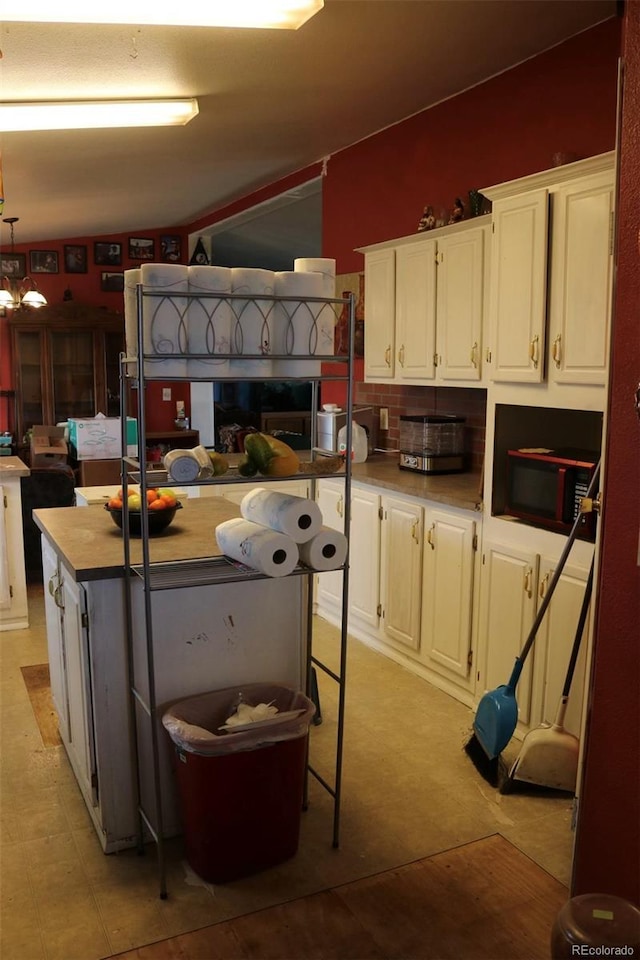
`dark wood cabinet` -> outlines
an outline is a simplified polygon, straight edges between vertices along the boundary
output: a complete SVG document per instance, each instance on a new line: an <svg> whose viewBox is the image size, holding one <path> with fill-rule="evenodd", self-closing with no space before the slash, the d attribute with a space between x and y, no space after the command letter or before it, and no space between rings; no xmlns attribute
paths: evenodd
<svg viewBox="0 0 640 960"><path fill-rule="evenodd" d="M20 442L33 424L55 424L71 417L90 418L101 412L110 417L120 416L119 354L124 348L124 320L122 315L100 308L68 303L43 307L36 311L18 311L10 319L16 402L16 435Z"/></svg>

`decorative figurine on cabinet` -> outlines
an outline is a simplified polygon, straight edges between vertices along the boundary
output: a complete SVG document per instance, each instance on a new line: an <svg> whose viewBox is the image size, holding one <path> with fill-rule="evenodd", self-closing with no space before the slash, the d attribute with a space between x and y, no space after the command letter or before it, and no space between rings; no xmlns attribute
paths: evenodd
<svg viewBox="0 0 640 960"><path fill-rule="evenodd" d="M451 224L459 222L463 220L465 214L463 201L459 197L455 199L453 209L448 222Z"/></svg>
<svg viewBox="0 0 640 960"><path fill-rule="evenodd" d="M418 232L422 232L433 229L436 224L432 206L425 206L423 210L423 214L418 224Z"/></svg>

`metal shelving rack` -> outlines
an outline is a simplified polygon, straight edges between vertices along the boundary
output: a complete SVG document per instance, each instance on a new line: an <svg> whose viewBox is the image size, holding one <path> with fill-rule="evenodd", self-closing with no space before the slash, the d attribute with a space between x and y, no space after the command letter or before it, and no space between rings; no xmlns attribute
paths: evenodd
<svg viewBox="0 0 640 960"><path fill-rule="evenodd" d="M255 300L262 308L269 303L265 322L276 304L301 303L302 297L250 296L246 294L176 293L146 288L140 284L136 286L137 354L120 356L121 433L122 451L126 451L127 388L133 383L137 385L138 457L122 456L123 520L123 539L128 658L137 781L138 851L144 851L145 827L157 846L160 898L167 898L162 804L161 799L159 730L154 657L153 598L154 591L269 578L257 571L243 571L223 556L203 560L156 563L151 558L146 490L158 484L159 471L147 471L145 462L146 432L145 384L148 379L215 382L218 378L211 376L169 376L160 372L153 379L145 375L145 363L168 359L167 354L145 353L144 305L147 298L157 301L157 305L171 303L176 310L178 343L187 344L184 304L196 300L206 312L213 333L216 307L223 301L230 305L237 326L238 318L233 309L235 301ZM330 307L338 321L338 311L348 309L348 352L344 354L268 354L268 360L294 360L303 364L335 363L342 371L309 376L273 375L268 379L309 382L312 386L311 454L314 460L335 452L318 449L316 415L319 405L319 385L327 379L347 383L347 445L344 473L323 472L297 473L294 478L310 480L311 498L315 498L317 479L341 477L345 485L344 532L349 543L355 312L355 299L352 293L347 298L310 298L303 300L310 312L315 304L317 321L321 310ZM338 683L337 730L333 784L323 777L308 760L307 770L333 798L333 847L339 847L346 674L349 568L349 550L343 569L343 588L339 667L336 673L313 653L313 576L320 571L299 564L289 576L306 577L306 627L303 633L306 692L311 697L313 672L315 667ZM139 691L134 660L132 588L136 580L143 584L148 696ZM141 764L138 755L138 706L150 723L154 797L151 811L142 804ZM128 516L127 488L130 482L140 483L142 563L132 564ZM188 360L265 360L265 354L178 353L178 358ZM186 486L233 483L268 484L272 478L263 476L244 478L235 474L180 484ZM233 378L238 381L267 379L243 375ZM304 806L308 798L308 777L305 782Z"/></svg>

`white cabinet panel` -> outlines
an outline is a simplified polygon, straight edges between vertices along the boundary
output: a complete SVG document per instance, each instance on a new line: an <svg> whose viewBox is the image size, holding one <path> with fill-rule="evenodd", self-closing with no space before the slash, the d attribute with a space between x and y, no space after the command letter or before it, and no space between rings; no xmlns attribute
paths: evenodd
<svg viewBox="0 0 640 960"><path fill-rule="evenodd" d="M491 259L490 303L491 335L487 359L491 362L491 379L496 380L538 382L543 380L546 307L547 246L548 214L548 190L542 189L527 194L493 202L493 247Z"/></svg>
<svg viewBox="0 0 640 960"><path fill-rule="evenodd" d="M496 543L484 543L483 553L481 615L481 643L484 656L479 678L479 694L507 683L511 675L516 658L520 654L534 620L539 555ZM532 662L535 656L535 649L530 651L516 689L519 721L525 725L529 725L532 687Z"/></svg>
<svg viewBox="0 0 640 960"><path fill-rule="evenodd" d="M466 679L470 669L469 663L472 639L472 619L475 552L474 545L476 523L472 520L443 510L428 509L425 519L424 570L422 608L421 650L425 663L434 669Z"/></svg>
<svg viewBox="0 0 640 960"><path fill-rule="evenodd" d="M97 782L95 762L95 747L88 637L86 625L86 603L84 589L74 581L62 566L62 593L64 605L63 627L69 712L69 739L66 745L73 768L86 800L97 805Z"/></svg>
<svg viewBox="0 0 640 960"><path fill-rule="evenodd" d="M58 557L46 538L41 537L42 551L43 583L51 695L58 718L59 733L66 744L69 739L69 717L63 625L63 604L60 571Z"/></svg>
<svg viewBox="0 0 640 960"><path fill-rule="evenodd" d="M553 198L554 219L552 252L550 326L551 350L550 377L558 383L605 384L608 364L613 266L613 176L607 173L561 188Z"/></svg>
<svg viewBox="0 0 640 960"><path fill-rule="evenodd" d="M437 288L438 362L438 377L444 380L479 380L481 375L482 333L484 287L484 249L485 229L480 228L441 239L438 244Z"/></svg>
<svg viewBox="0 0 640 960"><path fill-rule="evenodd" d="M6 525L5 516L7 509L5 502L6 496L4 492L4 488L0 484L0 609L8 609L11 604L11 595L9 565L9 557L8 534Z"/></svg>
<svg viewBox="0 0 640 960"><path fill-rule="evenodd" d="M395 372L394 362L395 354L395 252L392 248L365 254L365 298L367 317L365 325L365 378L375 381L393 379Z"/></svg>
<svg viewBox="0 0 640 960"><path fill-rule="evenodd" d="M534 685L536 695L534 704L535 722L554 722L561 696L585 590L587 572L580 568L567 564L558 582L539 631ZM589 619L587 618L581 642L564 723L565 729L579 738L582 714L585 679L586 653ZM540 586L538 590L539 604L544 595L557 564L548 558L542 558L540 566Z"/></svg>
<svg viewBox="0 0 640 960"><path fill-rule="evenodd" d="M436 334L436 241L422 241L397 248L396 256L396 379L419 380L432 380L435 374Z"/></svg>
<svg viewBox="0 0 640 960"><path fill-rule="evenodd" d="M344 484L339 482L319 481L316 499L321 511L324 525L341 532L344 532ZM343 580L343 571L328 571L317 575L317 599L320 604L327 603L337 608L342 602ZM353 543L350 549L353 553Z"/></svg>
<svg viewBox="0 0 640 960"><path fill-rule="evenodd" d="M418 651L420 643L420 621L422 586L422 538L423 508L411 502L385 496L382 503L384 527L383 531L381 573L384 632L387 638L403 647Z"/></svg>

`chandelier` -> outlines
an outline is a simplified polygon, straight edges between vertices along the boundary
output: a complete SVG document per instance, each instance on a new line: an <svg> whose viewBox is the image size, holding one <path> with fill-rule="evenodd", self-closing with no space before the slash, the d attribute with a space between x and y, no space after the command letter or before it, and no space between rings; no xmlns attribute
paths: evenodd
<svg viewBox="0 0 640 960"><path fill-rule="evenodd" d="M24 307L38 308L47 304L46 298L38 291L36 282L28 275L21 278L5 273L3 268L0 286L0 308L13 309ZM10 237L11 253L3 255L3 261L10 261L12 268L17 266L18 262L14 254L14 224L19 218L15 217L3 218L3 222L10 225Z"/></svg>

